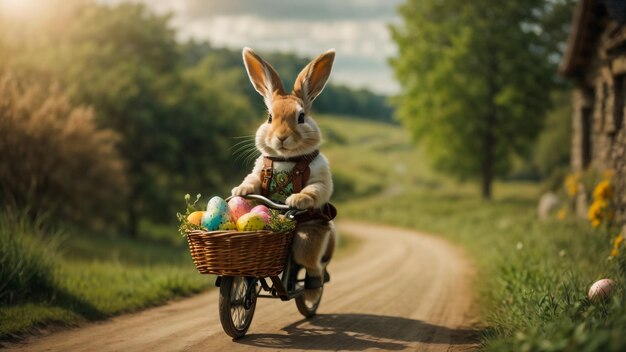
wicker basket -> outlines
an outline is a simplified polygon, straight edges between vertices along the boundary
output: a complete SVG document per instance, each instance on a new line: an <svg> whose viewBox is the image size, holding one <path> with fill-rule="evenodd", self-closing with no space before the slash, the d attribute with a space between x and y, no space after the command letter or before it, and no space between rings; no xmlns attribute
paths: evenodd
<svg viewBox="0 0 626 352"><path fill-rule="evenodd" d="M290 247L294 232L251 231L247 232L229 231L210 231L194 230L187 233L187 238L193 262L200 273L205 274L236 276L266 277L278 275L284 268L287 252Z"/></svg>

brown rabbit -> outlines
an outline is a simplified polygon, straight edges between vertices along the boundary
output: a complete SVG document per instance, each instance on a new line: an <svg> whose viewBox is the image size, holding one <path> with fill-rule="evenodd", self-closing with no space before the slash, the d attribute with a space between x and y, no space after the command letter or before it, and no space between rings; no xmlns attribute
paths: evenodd
<svg viewBox="0 0 626 352"><path fill-rule="evenodd" d="M281 79L273 67L262 59L251 48L243 48L243 59L249 77L256 91L263 96L268 112L268 118L257 130L255 140L256 146L262 155L258 158L252 171L239 186L232 190L232 195L264 194L273 200L300 209L310 209L309 216L303 221L299 221L294 239L293 252L295 261L305 267L307 273L305 297L313 300L319 292L325 271L325 267L332 255L336 234L335 228L331 220L333 216L319 209L329 210L329 202L333 189L333 185L328 161L319 151L321 139L320 129L310 115L312 102L322 91L331 72L335 52L330 50L316 58L305 67L298 76L291 93L285 92Z"/></svg>

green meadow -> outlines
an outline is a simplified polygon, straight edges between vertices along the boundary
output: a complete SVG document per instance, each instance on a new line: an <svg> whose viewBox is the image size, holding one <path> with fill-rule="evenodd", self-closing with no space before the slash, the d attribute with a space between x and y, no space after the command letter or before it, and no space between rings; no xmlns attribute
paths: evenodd
<svg viewBox="0 0 626 352"><path fill-rule="evenodd" d="M459 183L432 172L428 165L428 156L410 144L408 134L398 127L364 121L326 117L320 120L327 141L324 151L332 162L334 175L340 175L341 183L354 184L355 196L340 197L340 218L362 219L425 231L444 237L454 244L464 248L475 263L477 272L474 282L477 300L476 307L481 322L477 328L482 331L482 349L497 351L623 351L626 347L626 308L622 300L625 266L621 259L608 260L612 247L611 237L601 231L592 229L587 221L570 216L563 220L539 221L536 214L537 203L543 188L539 183L499 182L495 185L493 201L481 199L477 182ZM617 294L609 301L593 304L585 297L590 285L597 280L606 277L622 280Z"/></svg>

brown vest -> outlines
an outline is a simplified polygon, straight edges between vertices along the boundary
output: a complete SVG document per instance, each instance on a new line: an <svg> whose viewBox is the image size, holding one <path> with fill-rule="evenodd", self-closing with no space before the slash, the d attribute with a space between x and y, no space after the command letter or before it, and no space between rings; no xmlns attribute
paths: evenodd
<svg viewBox="0 0 626 352"><path fill-rule="evenodd" d="M289 184L293 184L293 193L300 193L305 186L310 176L310 169L309 165L319 154L319 149L309 154L290 158L269 157L264 155L264 166L260 174L261 184L261 194L267 198L270 194L270 186L273 175L273 161L286 162L294 162L296 163L285 182L278 186L280 191L280 187L285 187ZM333 204L327 203L322 206L321 209L311 209L306 213L296 216L296 222L303 222L313 220L322 220L329 221L336 217L337 211ZM272 190L275 192L278 190Z"/></svg>

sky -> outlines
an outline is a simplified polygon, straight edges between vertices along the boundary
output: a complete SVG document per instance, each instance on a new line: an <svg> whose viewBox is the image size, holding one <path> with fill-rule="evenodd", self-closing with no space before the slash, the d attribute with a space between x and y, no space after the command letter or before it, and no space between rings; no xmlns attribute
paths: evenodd
<svg viewBox="0 0 626 352"><path fill-rule="evenodd" d="M337 51L331 82L357 87L365 87L378 93L393 94L400 89L386 60L396 54L396 46L392 41L387 27L389 23L399 23L396 9L401 0L221 0L133 0L145 3L158 13L172 12L173 16L171 24L178 30L180 41L192 38L199 40L208 40L212 45L239 50L247 46L259 51L270 50L293 52L311 58L331 48ZM104 3L117 3L124 0L100 0Z"/></svg>

